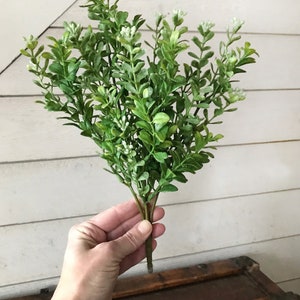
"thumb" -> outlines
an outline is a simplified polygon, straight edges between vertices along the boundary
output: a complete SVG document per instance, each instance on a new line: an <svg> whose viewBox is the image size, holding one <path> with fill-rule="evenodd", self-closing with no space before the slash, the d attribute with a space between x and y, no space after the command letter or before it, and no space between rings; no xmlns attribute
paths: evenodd
<svg viewBox="0 0 300 300"><path fill-rule="evenodd" d="M152 226L150 222L146 220L144 220L137 224L131 229L122 236L114 241L113 242L117 244L115 245L118 250L118 255L120 260L124 259L127 256L134 252L144 244L144 243L150 235L152 231Z"/></svg>

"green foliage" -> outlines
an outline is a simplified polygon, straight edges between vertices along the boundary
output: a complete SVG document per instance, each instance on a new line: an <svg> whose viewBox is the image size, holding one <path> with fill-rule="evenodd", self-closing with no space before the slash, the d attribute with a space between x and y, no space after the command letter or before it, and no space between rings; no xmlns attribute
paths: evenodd
<svg viewBox="0 0 300 300"><path fill-rule="evenodd" d="M42 89L45 108L51 111L60 111L65 113L66 124L78 127L82 135L92 138L101 150L101 155L108 163L111 172L117 175L121 182L128 186L136 199L143 216L151 220L157 197L160 192L178 191L173 181L186 182L186 172L195 173L214 157L208 150L208 145L219 140L223 135L210 133L210 125L221 122L215 120L224 113L236 110L231 105L245 98L242 92L232 87L233 78L236 74L245 72L243 66L256 62L253 56L257 53L248 42L239 47L232 46L240 39L239 31L243 23L235 21L227 33L227 40L220 42L219 52L216 56L209 43L214 38L213 23L203 23L199 25L197 34L189 42L186 37L187 27L183 26L184 16L181 11L174 12L171 22L160 14L153 27L147 26L153 34L153 40L142 43L141 27L145 21L139 14L130 19L127 12L118 10L117 2L111 4L106 0L90 0L86 6L91 20L98 21L98 28L89 27L85 29L80 25L73 22L64 24L65 30L61 38L49 37L50 42L49 49L38 45L37 39L31 36L26 41L26 49L22 49L21 53L30 58L29 71L36 75L35 83ZM179 57L183 53L187 53L188 61L181 63Z"/></svg>

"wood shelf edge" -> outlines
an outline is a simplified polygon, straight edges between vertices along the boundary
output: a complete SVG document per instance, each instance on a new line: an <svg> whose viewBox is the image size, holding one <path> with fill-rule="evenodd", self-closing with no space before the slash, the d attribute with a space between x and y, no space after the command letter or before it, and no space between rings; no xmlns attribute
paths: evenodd
<svg viewBox="0 0 300 300"><path fill-rule="evenodd" d="M182 268L173 269L156 273L143 275L121 279L118 281L113 295L113 299L118 299L126 297L165 289L210 280L240 274L243 272L259 269L259 264L247 256L240 256L240 257L224 260L204 264L200 264Z"/></svg>

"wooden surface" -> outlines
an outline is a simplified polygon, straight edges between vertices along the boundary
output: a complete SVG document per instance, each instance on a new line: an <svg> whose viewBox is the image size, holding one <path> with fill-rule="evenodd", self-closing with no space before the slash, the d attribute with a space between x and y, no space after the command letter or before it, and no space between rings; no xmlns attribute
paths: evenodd
<svg viewBox="0 0 300 300"><path fill-rule="evenodd" d="M193 300L200 299L207 300L211 299L234 300L271 299L271 297L284 295L283 291L260 271L259 266L256 262L247 257L239 257L237 258L206 264L197 265L192 267L172 270L163 272L156 274L149 274L142 276L120 280L117 285L113 299L166 299L186 299Z"/></svg>
<svg viewBox="0 0 300 300"><path fill-rule="evenodd" d="M269 300L300 299L300 297L294 294L284 292L260 270L259 264L248 257L244 256L225 260L176 269L169 270L157 273L149 274L121 279L118 280L112 299L135 300L145 300L149 299L164 300L180 300L184 299L193 300L215 300L219 299L226 300ZM43 294L34 296L20 297L11 300L51 300L52 292L43 291Z"/></svg>

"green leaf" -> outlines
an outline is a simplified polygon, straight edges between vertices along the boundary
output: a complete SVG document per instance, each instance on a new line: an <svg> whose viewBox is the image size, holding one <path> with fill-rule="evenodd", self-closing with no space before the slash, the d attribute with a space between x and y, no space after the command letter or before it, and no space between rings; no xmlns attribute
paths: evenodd
<svg viewBox="0 0 300 300"><path fill-rule="evenodd" d="M173 167L176 167L181 164L182 158L183 158L180 154L178 148L176 151L172 151L171 153L173 162L172 163Z"/></svg>
<svg viewBox="0 0 300 300"><path fill-rule="evenodd" d="M137 102L136 103L136 108L132 110L133 114L137 116L141 119L147 122L151 121L150 120L145 108L145 107Z"/></svg>
<svg viewBox="0 0 300 300"><path fill-rule="evenodd" d="M198 57L195 53L191 52L188 52L188 55L198 60L199 60L199 55Z"/></svg>
<svg viewBox="0 0 300 300"><path fill-rule="evenodd" d="M155 136L156 136L161 143L162 143L166 140L168 131L168 127L166 126L165 126L161 128L156 128Z"/></svg>
<svg viewBox="0 0 300 300"><path fill-rule="evenodd" d="M214 116L216 117L222 115L224 113L224 109L220 108L219 109L215 109L214 112Z"/></svg>
<svg viewBox="0 0 300 300"><path fill-rule="evenodd" d="M196 132L195 135L195 152L199 152L206 144L206 142L202 135L198 132Z"/></svg>
<svg viewBox="0 0 300 300"><path fill-rule="evenodd" d="M183 173L177 173L175 179L177 181L182 183L186 183L188 181L186 177L185 177Z"/></svg>
<svg viewBox="0 0 300 300"><path fill-rule="evenodd" d="M21 54L27 57L31 57L31 54L24 49L21 49L20 52Z"/></svg>
<svg viewBox="0 0 300 300"><path fill-rule="evenodd" d="M168 156L169 155L165 152L155 152L154 151L153 156L155 159L157 161L161 163L163 163Z"/></svg>
<svg viewBox="0 0 300 300"><path fill-rule="evenodd" d="M160 112L158 113L154 116L153 121L154 124L163 125L167 123L170 119L170 118L167 114L163 112Z"/></svg>
<svg viewBox="0 0 300 300"><path fill-rule="evenodd" d="M139 139L145 144L152 145L153 143L152 138L150 134L144 130L140 130L142 131L139 134Z"/></svg>
<svg viewBox="0 0 300 300"><path fill-rule="evenodd" d="M113 143L109 142L102 142L101 146L103 147L101 148L111 153L114 153L114 147Z"/></svg>
<svg viewBox="0 0 300 300"><path fill-rule="evenodd" d="M49 70L54 73L59 74L63 74L63 67L60 63L55 61L54 63L53 61L53 63L49 65Z"/></svg>
<svg viewBox="0 0 300 300"><path fill-rule="evenodd" d="M213 137L214 141L217 141L225 137L221 134L218 134Z"/></svg>
<svg viewBox="0 0 300 300"><path fill-rule="evenodd" d="M53 101L47 101L45 107L47 110L52 111L60 111L62 107L60 103L57 103Z"/></svg>
<svg viewBox="0 0 300 300"><path fill-rule="evenodd" d="M134 166L134 170L137 170L139 168L137 167L141 167L145 166L145 162L146 164L145 160L140 160L142 161L138 161Z"/></svg>
<svg viewBox="0 0 300 300"><path fill-rule="evenodd" d="M170 169L168 168L166 173L165 178L169 181L173 180L176 176L174 172Z"/></svg>
<svg viewBox="0 0 300 300"><path fill-rule="evenodd" d="M148 172L144 172L138 179L138 181L144 181L148 180L149 176L149 173Z"/></svg>
<svg viewBox="0 0 300 300"><path fill-rule="evenodd" d="M196 105L196 107L204 109L208 109L209 108L209 104L207 103L200 103Z"/></svg>
<svg viewBox="0 0 300 300"><path fill-rule="evenodd" d="M138 92L132 84L128 82L123 81L119 83L122 84L127 91L133 94L138 94Z"/></svg>
<svg viewBox="0 0 300 300"><path fill-rule="evenodd" d="M143 129L149 132L152 132L152 128L150 124L148 122L141 120L140 120L136 122L136 126L141 129Z"/></svg>
<svg viewBox="0 0 300 300"><path fill-rule="evenodd" d="M153 89L150 87L146 88L143 90L143 98L147 98L151 97L152 93L153 93Z"/></svg>
<svg viewBox="0 0 300 300"><path fill-rule="evenodd" d="M178 188L174 185L172 184L168 184L163 186L162 187L160 190L160 192L174 192L178 191Z"/></svg>
<svg viewBox="0 0 300 300"><path fill-rule="evenodd" d="M128 12L120 11L118 12L117 12L116 16L116 20L117 24L121 25L124 24L128 17Z"/></svg>
<svg viewBox="0 0 300 300"><path fill-rule="evenodd" d="M36 52L35 55L37 57L44 51L44 47L45 46L41 45Z"/></svg>
<svg viewBox="0 0 300 300"><path fill-rule="evenodd" d="M46 59L53 59L53 55L49 52L43 52L42 55L43 58Z"/></svg>
<svg viewBox="0 0 300 300"><path fill-rule="evenodd" d="M203 44L199 39L198 37L194 36L192 39L192 40L198 48L202 49L203 45Z"/></svg>

